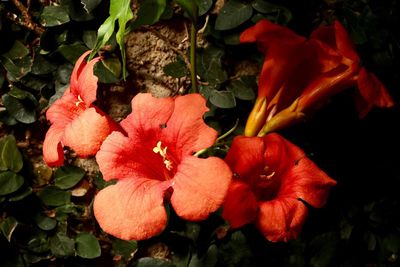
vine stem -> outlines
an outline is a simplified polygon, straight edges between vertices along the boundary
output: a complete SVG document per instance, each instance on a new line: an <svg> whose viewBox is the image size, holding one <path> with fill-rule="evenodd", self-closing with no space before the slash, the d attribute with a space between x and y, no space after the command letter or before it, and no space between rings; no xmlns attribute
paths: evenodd
<svg viewBox="0 0 400 267"><path fill-rule="evenodd" d="M197 38L197 31L196 26L194 22L193 21L191 25L190 36L190 56L191 70L191 74L192 92L194 93L198 93L197 75L196 58Z"/></svg>

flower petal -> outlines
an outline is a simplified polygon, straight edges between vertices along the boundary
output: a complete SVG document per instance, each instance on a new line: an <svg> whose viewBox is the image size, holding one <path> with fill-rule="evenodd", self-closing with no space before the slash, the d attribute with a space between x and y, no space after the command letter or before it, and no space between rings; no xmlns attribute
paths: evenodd
<svg viewBox="0 0 400 267"><path fill-rule="evenodd" d="M362 68L359 73L358 82L359 95L356 99L356 104L358 109L360 113L360 117L364 117L369 111L373 106L384 107L390 107L394 106L394 102L384 86L378 79L374 74L370 73L364 68Z"/></svg>
<svg viewBox="0 0 400 267"><path fill-rule="evenodd" d="M328 194L330 188L334 186L336 182L330 178L309 159L306 156L302 150L282 137L277 134L270 134L263 138L267 147L266 154L267 163L275 173L275 179L280 179L281 183L276 198L291 198L295 199L300 198L302 199L314 207L320 208L325 204Z"/></svg>
<svg viewBox="0 0 400 267"><path fill-rule="evenodd" d="M128 240L141 240L146 239L158 234L165 228L167 221L167 216L164 205L164 195L169 186L166 182L141 178L131 178L118 181L117 184L109 186L99 192L95 197L93 206L95 216L101 228L106 232L121 239Z"/></svg>
<svg viewBox="0 0 400 267"><path fill-rule="evenodd" d="M335 21L334 25L324 26L319 27L313 31L310 38L313 39L318 40L326 44L335 50L339 50L342 55L352 60L357 64L359 63L359 56L358 56L352 40L344 27L339 21Z"/></svg>
<svg viewBox="0 0 400 267"><path fill-rule="evenodd" d="M306 206L298 200L290 198L261 202L259 208L259 215L257 219L257 227L267 239L273 242L284 241L286 242L292 239L297 238L303 225L308 213Z"/></svg>
<svg viewBox="0 0 400 267"><path fill-rule="evenodd" d="M206 124L203 119L203 115L208 109L206 106L206 101L200 94L190 94L183 96L179 96L175 98L175 107L166 127L162 132L163 136L162 139L173 148L176 149L174 153L177 157L179 162L184 155L191 155L195 152L213 145L217 137L217 132Z"/></svg>
<svg viewBox="0 0 400 267"><path fill-rule="evenodd" d="M238 181L233 180L230 185L226 198L223 205L223 211L222 215L224 219L228 221L232 228L238 228L248 223L254 222L257 215L258 208L258 204L255 196L252 192L250 187L246 184Z"/></svg>
<svg viewBox="0 0 400 267"><path fill-rule="evenodd" d="M79 102L77 97L67 89L62 97L56 100L49 108L46 113L46 118L53 124L59 124L64 126L71 122L77 117L84 111L84 107L77 102Z"/></svg>
<svg viewBox="0 0 400 267"><path fill-rule="evenodd" d="M172 206L178 215L183 218L189 220L201 220L206 218L212 212L216 211L222 204L228 189L232 174L229 168L222 159L211 157L204 159L189 156L184 158L178 168L177 172L174 177L172 186L174 190L171 199Z"/></svg>
<svg viewBox="0 0 400 267"><path fill-rule="evenodd" d="M160 180L163 176L164 164L160 161L163 159L152 151L153 146L148 146L148 143L141 142L141 139L132 139L125 136L120 132L112 132L107 138L100 147L100 149L96 155L96 160L103 175L103 179L107 181L114 179L122 179L131 177L134 173L140 173L141 176Z"/></svg>
<svg viewBox="0 0 400 267"><path fill-rule="evenodd" d="M63 136L65 128L65 127L57 125L52 125L47 132L45 138L43 145L43 158L47 165L52 167L59 166L63 165L64 160L64 156L63 149L61 144L61 140Z"/></svg>
<svg viewBox="0 0 400 267"><path fill-rule="evenodd" d="M73 94L79 95L78 88L78 82L79 76L80 76L82 71L85 67L87 63L86 58L91 52L91 50L89 50L82 54L75 63L71 76L70 81L70 86Z"/></svg>
<svg viewBox="0 0 400 267"><path fill-rule="evenodd" d="M75 93L80 96L87 108L88 107L96 100L96 98L98 77L94 74L94 65L98 62L99 62L101 58L100 57L96 57L89 61L86 65L82 70L78 78L78 82Z"/></svg>
<svg viewBox="0 0 400 267"><path fill-rule="evenodd" d="M159 140L162 127L165 127L167 122L174 110L174 98L157 98L148 93L138 93L132 100L132 113L125 118L121 123L121 125L127 133L129 137L133 139L140 138L146 140Z"/></svg>
<svg viewBox="0 0 400 267"><path fill-rule="evenodd" d="M85 157L96 154L102 143L111 132L119 129L117 124L110 118L97 109L95 108L89 108L84 111L69 124L66 126L65 133L63 140L64 145L71 148L80 156Z"/></svg>
<svg viewBox="0 0 400 267"><path fill-rule="evenodd" d="M238 179L245 182L249 184L251 183L251 178L256 170L263 169L265 165L264 153L265 149L264 143L262 138L256 137L250 137L238 136L234 138L234 139L226 157L225 160L230 167L235 176Z"/></svg>

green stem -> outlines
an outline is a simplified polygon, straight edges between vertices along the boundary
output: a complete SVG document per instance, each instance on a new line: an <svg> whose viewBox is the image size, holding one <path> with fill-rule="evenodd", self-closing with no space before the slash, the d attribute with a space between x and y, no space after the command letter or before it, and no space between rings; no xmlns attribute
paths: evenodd
<svg viewBox="0 0 400 267"><path fill-rule="evenodd" d="M190 38L190 54L191 72L192 92L194 93L198 93L197 78L196 58L197 37L197 31L196 26L194 22L193 21L191 25Z"/></svg>

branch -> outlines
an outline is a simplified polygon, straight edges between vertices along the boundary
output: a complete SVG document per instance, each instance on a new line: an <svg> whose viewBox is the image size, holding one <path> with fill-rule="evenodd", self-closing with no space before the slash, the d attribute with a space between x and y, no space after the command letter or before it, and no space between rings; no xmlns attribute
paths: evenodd
<svg viewBox="0 0 400 267"><path fill-rule="evenodd" d="M11 20L24 27L35 32L36 34L40 35L45 31L44 28L33 22L31 15L29 13L28 9L22 3L17 0L11 0L13 3L18 9L21 12L23 19L18 19L18 16L12 13L11 12L7 13L7 17Z"/></svg>

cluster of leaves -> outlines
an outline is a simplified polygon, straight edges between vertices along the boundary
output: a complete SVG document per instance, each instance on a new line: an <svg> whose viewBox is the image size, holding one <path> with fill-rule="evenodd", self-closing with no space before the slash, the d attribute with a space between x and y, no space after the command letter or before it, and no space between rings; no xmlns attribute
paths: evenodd
<svg viewBox="0 0 400 267"><path fill-rule="evenodd" d="M182 266L256 266L261 262L263 266L352 266L381 263L390 266L398 265L399 237L398 201L391 199L397 192L390 192L382 196L372 190L381 178L364 171L362 183L371 189L369 196L353 193L358 184L352 181L345 168L352 168L341 161L344 169L329 165L342 156L345 146L333 146L349 137L348 149L353 149L345 159L353 162L359 151L368 152L357 147L351 147L351 143L366 132L361 123L353 129L356 118L348 118L349 109L341 115L337 113L343 103L325 109L324 119L336 120L335 125L343 125L355 131L354 136L348 137L318 117L306 126L287 131L299 145L323 157L314 159L340 183L324 211L327 219L322 219L321 211L315 216L311 213L300 240L284 244L273 244L267 241L251 226L229 233L218 215L200 223L184 222L171 212L168 228L161 235L150 240L136 243L115 239L101 232L91 216L91 201L96 190L106 186L100 176L88 177L82 169L71 166L64 166L53 171L45 166L32 166L29 151L32 147L18 149L17 144L26 130L38 129L39 139L44 137L43 113L48 105L60 96L68 85L73 64L83 51L90 49L106 54L106 60L96 66L95 71L101 83L114 83L127 76L125 68L124 37L126 33L144 25L149 25L178 16L185 22L194 23L197 30L201 29L209 45L196 49L196 66L200 83L199 91L208 101L207 122L222 131L229 130L239 117L241 127L256 95L257 87L256 76L252 74L237 75L234 65L245 59L260 65L262 59L255 46L238 46L239 35L244 29L263 18L285 25L307 34L311 28L322 22L330 22L336 17L342 20L358 45L366 65L379 75L397 100L400 96L392 89L399 85L400 77L393 71L397 66L399 36L394 26L398 20L395 1L387 1L382 5L373 0L353 1L333 1L298 3L298 1L234 0L226 1L219 11L215 12L216 0L199 0L193 1L141 0L137 10L131 10L130 1L120 0L103 1L99 0L62 0L57 4L36 3L29 8L30 19L44 30L40 36L23 25L24 15L9 1L0 2L0 34L3 38L0 47L0 119L4 127L0 132L8 134L0 142L0 266L23 266L39 263L57 262L61 265L81 265ZM164 68L165 74L178 79L190 76L190 70L182 57L178 56L175 61ZM387 155L379 163L389 170L381 191L393 186L395 175L391 174L397 163ZM374 139L378 131L371 126L364 141L364 145ZM392 130L393 139L399 132L380 124L381 129ZM161 260L158 254L163 245L167 246ZM355 167L366 168L361 158ZM10 14L17 14L18 22L12 22ZM371 124L376 125L379 119L372 119ZM222 146L211 153L220 153ZM327 130L315 133L315 128ZM376 146L373 151L383 152ZM326 127L313 127L317 123Z"/></svg>

